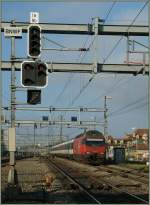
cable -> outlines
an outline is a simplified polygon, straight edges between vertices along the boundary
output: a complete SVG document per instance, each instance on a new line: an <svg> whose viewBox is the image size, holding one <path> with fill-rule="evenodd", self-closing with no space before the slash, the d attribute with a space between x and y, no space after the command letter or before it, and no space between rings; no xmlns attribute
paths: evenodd
<svg viewBox="0 0 150 205"><path fill-rule="evenodd" d="M130 112L136 109L146 106L148 103L148 101L143 102L142 104L138 105L133 108L131 108L127 110L121 112L110 116L108 114L108 118L115 117L119 115L125 114Z"/></svg>
<svg viewBox="0 0 150 205"><path fill-rule="evenodd" d="M148 3L150 1L148 0L139 11L138 13L134 18L131 23L128 27L126 31L127 32L129 32L129 30L132 26L138 17L144 9ZM108 54L104 60L103 63L104 64L110 56L111 56L115 49L116 49L123 38L123 35L117 42L110 52Z"/></svg>
<svg viewBox="0 0 150 205"><path fill-rule="evenodd" d="M95 77L95 75L93 75L88 81L80 90L80 91L74 98L71 103L72 106L80 96L89 85L91 82ZM105 22L106 22L110 14L116 3L116 2L117 1L113 2L110 8L107 13L105 18ZM94 36L94 38L90 45L89 44L89 48L92 46L97 36Z"/></svg>
<svg viewBox="0 0 150 205"><path fill-rule="evenodd" d="M117 42L113 48L108 54L105 59L104 58L103 64L103 66L106 61L111 55L117 47L123 38L123 35ZM133 20L129 26L128 25L127 31L129 31L130 27L133 25L137 18L141 13L146 6L149 1L149 0L144 4L144 5L139 11L138 13ZM103 96L104 95L101 95L94 100L95 101L96 100ZM113 8L113 5L115 4L113 4L111 8ZM119 79L118 84L120 81ZM118 83L114 84L117 85L117 84ZM92 104L93 102L94 101L91 102ZM115 1L114 3L116 3Z"/></svg>
<svg viewBox="0 0 150 205"><path fill-rule="evenodd" d="M102 94L97 97L93 100L87 103L89 104L89 105L94 103L101 98L105 96L106 96L114 91L115 91L115 89L119 87L119 88L125 84L131 82L132 82L133 78L133 75L132 77L128 79L127 77L127 79L123 77L116 82L112 85L111 86L111 87L106 90L108 91L106 91ZM122 80L126 79L125 80L125 81Z"/></svg>
<svg viewBox="0 0 150 205"><path fill-rule="evenodd" d="M146 95L144 96L143 96L135 101L128 104L110 113L108 116L110 116L117 113L122 111L128 108L129 107L130 107L139 103L143 101L143 99L144 101L147 95Z"/></svg>
<svg viewBox="0 0 150 205"><path fill-rule="evenodd" d="M62 91L61 92L56 98L54 102L54 104L57 104L58 100L63 94L70 83L74 76L74 73L72 73L69 78L68 80L65 84ZM77 57L76 62L80 61L78 62L81 63L85 56L87 52L88 51L84 52L84 54L82 57L83 52L80 52L79 56ZM87 36L87 37L84 42L82 47L85 47L87 43L88 39L90 36ZM92 44L92 43L88 46L89 50L90 48ZM92 18L91 24L92 24L93 20Z"/></svg>
<svg viewBox="0 0 150 205"><path fill-rule="evenodd" d="M65 46L61 44L56 42L56 41L49 39L43 36L42 38L58 46L62 48L67 48Z"/></svg>
<svg viewBox="0 0 150 205"><path fill-rule="evenodd" d="M94 76L91 77L93 78L90 78L86 84L86 85L83 86L83 88L81 88L80 93L75 96L75 97L72 101L73 103L74 99L75 99L79 97L82 93L88 86L90 83L94 78ZM56 99L55 101L57 102L58 100L62 95L67 87L71 81L74 75L74 73L69 79L65 85L62 91ZM110 8L107 13L105 18L105 22L106 22L112 10L116 3L116 2L117 1L113 2ZM88 47L90 49L94 42L96 38L96 37L95 35L93 40ZM84 55L81 60L82 61L85 56L87 52L85 53L84 54ZM88 40L86 40L83 46L84 48L86 44L86 42ZM72 106L72 103L71 104Z"/></svg>
<svg viewBox="0 0 150 205"><path fill-rule="evenodd" d="M148 96L146 95L143 96L135 101L132 102L127 104L127 105L124 106L114 111L112 111L109 115L108 113L108 118L113 117L111 116L115 116L126 113L135 109L140 108L140 105L141 107L144 103L145 106L145 103L148 103L146 99L144 99ZM142 104L138 104L141 103L142 103Z"/></svg>
<svg viewBox="0 0 150 205"><path fill-rule="evenodd" d="M72 101L71 104L72 105L75 103L78 98L82 93L88 86L93 79L93 78L87 82L86 85L84 85L80 91L75 97ZM123 38L123 35L115 45L113 48L106 57L103 62L103 64L104 64L114 51L117 47ZM133 25L137 18L141 13L147 4L148 2L148 0L140 10L139 12L135 17L132 22L128 27L127 31L129 31L130 27ZM91 44L89 45L92 45L94 41L94 39ZM66 89L65 87L64 91Z"/></svg>
<svg viewBox="0 0 150 205"><path fill-rule="evenodd" d="M117 2L117 0L114 2L113 2L109 10L108 11L107 15L106 13L105 22L106 22L112 10Z"/></svg>

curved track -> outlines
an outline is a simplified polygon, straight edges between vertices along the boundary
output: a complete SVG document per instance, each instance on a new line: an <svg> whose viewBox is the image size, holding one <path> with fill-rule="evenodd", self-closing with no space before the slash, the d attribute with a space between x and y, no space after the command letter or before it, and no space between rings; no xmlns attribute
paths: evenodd
<svg viewBox="0 0 150 205"><path fill-rule="evenodd" d="M94 203L101 204L101 202L94 197L88 190L85 186L80 183L69 174L60 167L55 163L51 161L48 162L51 163L53 167L65 177L72 183L76 185L81 191L82 189L82 192L86 194Z"/></svg>
<svg viewBox="0 0 150 205"><path fill-rule="evenodd" d="M118 187L110 181L109 180L102 177L97 178L96 175L94 177L94 171L92 176L91 173L86 173L86 177L84 172L76 167L76 173L75 175L75 170L73 170L73 167L67 167L65 163L63 163L63 164L56 160L53 160L53 163L51 160L47 162L52 165L54 167L72 183L73 183L80 188L79 189L83 191L86 196L87 194L90 199L95 203L103 203L103 198L101 199L99 194L98 196L92 192L89 192L89 190L85 184L86 184L84 179L83 181L81 178L85 178L87 183L87 180L92 183L91 187L94 184L101 186L100 184L104 184L110 189L114 191L112 192L116 192L123 196L123 198L127 199L127 201L131 201L133 203L141 203L148 204L148 201L144 199L138 195L138 196L131 192L125 189ZM78 175L77 173L78 171Z"/></svg>
<svg viewBox="0 0 150 205"><path fill-rule="evenodd" d="M122 167L122 169L118 169L117 167L113 167L111 166L109 167L107 166L102 165L96 169L101 170L105 171L104 170L112 175L112 174L114 175L118 175L125 178L128 178L141 183L146 184L148 185L149 181L147 177L143 174L135 173L131 173L135 171L136 170L132 170L132 172L129 168L129 170L126 169L125 171Z"/></svg>

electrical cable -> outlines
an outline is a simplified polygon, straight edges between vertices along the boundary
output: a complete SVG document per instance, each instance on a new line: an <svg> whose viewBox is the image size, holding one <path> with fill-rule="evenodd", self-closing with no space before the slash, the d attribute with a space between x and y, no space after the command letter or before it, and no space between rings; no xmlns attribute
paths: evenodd
<svg viewBox="0 0 150 205"><path fill-rule="evenodd" d="M117 2L117 0L113 2L110 8L107 13L105 19L105 23L108 19L108 17L109 17L112 10Z"/></svg>
<svg viewBox="0 0 150 205"><path fill-rule="evenodd" d="M128 78L123 77L116 82L112 85L110 85L112 86L108 88L107 91L106 91L102 94L97 97L93 100L87 103L87 104L91 105L89 104L94 104L96 101L105 96L106 96L114 91L119 87L119 88L125 84L131 82L132 82L133 78L133 76L130 77L132 78L130 78L126 77ZM124 80L126 81L123 81Z"/></svg>
<svg viewBox="0 0 150 205"><path fill-rule="evenodd" d="M129 30L136 20L141 13L144 9L148 3L150 1L148 0L139 11L138 13L134 18L129 26L128 25L127 31L129 31ZM108 59L114 51L116 49L123 38L123 35L117 42L113 48L108 54L105 59L104 58L103 64L104 66L104 64ZM92 102L103 96L104 95L101 95L94 100ZM119 79L118 84L120 81Z"/></svg>
<svg viewBox="0 0 150 205"><path fill-rule="evenodd" d="M143 102L139 105L138 105L133 108L128 109L118 113L110 115L110 117L108 114L108 118L109 118L120 115L128 113L136 109L138 109L142 107L142 108L147 105L148 105L148 101L145 101Z"/></svg>
<svg viewBox="0 0 150 205"><path fill-rule="evenodd" d="M58 101L65 91L70 83L74 76L74 73L72 73L69 77L68 81L66 82L61 92L56 98L53 104L57 104ZM85 56L87 52L88 51L84 52L84 54L82 57L83 52L80 52L80 53L77 58L76 61L77 62L81 63ZM85 47L90 36L87 36L87 37L84 42L82 47ZM92 44L91 43L88 47L90 50L90 48ZM92 18L91 25L93 20Z"/></svg>
<svg viewBox="0 0 150 205"><path fill-rule="evenodd" d="M94 75L91 77L90 78L85 85L81 88L79 93L75 96L71 103L72 104L68 106L70 106L73 105L80 96L89 85L91 82L95 77L95 75ZM106 15L104 23L105 22L106 22L110 14L116 3L116 2L117 1L113 2L111 6ZM94 36L94 38L89 47L90 48L93 44L97 36Z"/></svg>
<svg viewBox="0 0 150 205"><path fill-rule="evenodd" d="M78 98L87 87L89 84L93 79L89 80L86 84L86 85L83 86L80 91L75 97L72 101L71 105L73 105ZM105 63L112 54L119 44L123 38L123 35L119 40L118 42L117 40L117 42L113 48L106 57L103 62L103 65ZM137 18L141 13L147 4L148 2L148 0L140 10L139 12L135 17L132 22L128 27L127 31L129 31L130 27L133 25ZM92 45L94 41L92 41L91 45ZM65 87L64 91L66 89ZM109 12L110 14L110 11Z"/></svg>
<svg viewBox="0 0 150 205"><path fill-rule="evenodd" d="M67 48L67 47L55 41L48 38L44 36L42 38L58 46L62 48Z"/></svg>
<svg viewBox="0 0 150 205"><path fill-rule="evenodd" d="M138 13L134 18L131 23L128 27L126 31L127 32L129 32L129 30L135 22L138 17L144 9L148 3L150 1L148 0L139 11ZM116 43L112 49L108 54L104 60L103 63L104 64L112 54L114 51L116 49L123 38L125 36L122 36Z"/></svg>
<svg viewBox="0 0 150 205"><path fill-rule="evenodd" d="M122 111L128 108L129 107L133 106L134 104L134 106L139 103L143 101L143 99L144 101L147 95L146 95L144 96L143 96L135 101L127 104L127 105L124 106L116 110L111 112L109 115L110 116L117 113Z"/></svg>

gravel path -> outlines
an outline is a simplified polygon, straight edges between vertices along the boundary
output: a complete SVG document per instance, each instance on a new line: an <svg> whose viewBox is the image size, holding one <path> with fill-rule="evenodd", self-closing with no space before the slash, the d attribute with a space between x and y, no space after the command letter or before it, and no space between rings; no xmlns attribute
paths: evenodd
<svg viewBox="0 0 150 205"><path fill-rule="evenodd" d="M27 159L18 161L17 160L16 167L18 175L18 180L21 187L23 193L22 198L25 198L31 202L44 200L44 185L45 178L43 177L47 175L55 177L53 173L51 172L46 164L46 163L39 161L41 160L35 159ZM2 202L5 203L6 203L7 199L7 193L5 189L6 189L7 185L7 180L8 176L9 166L6 166L1 168L1 182ZM24 203L26 202L25 200Z"/></svg>

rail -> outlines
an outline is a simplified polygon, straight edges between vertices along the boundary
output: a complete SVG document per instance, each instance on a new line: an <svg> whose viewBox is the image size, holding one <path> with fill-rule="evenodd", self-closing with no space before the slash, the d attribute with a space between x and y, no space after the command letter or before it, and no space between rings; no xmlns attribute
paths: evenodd
<svg viewBox="0 0 150 205"><path fill-rule="evenodd" d="M89 192L85 187L78 182L72 177L61 168L53 162L49 160L48 162L52 164L55 168L56 169L70 181L79 187L79 189L80 189L94 201L92 202L96 202L98 204L103 204L98 200L90 193Z"/></svg>

